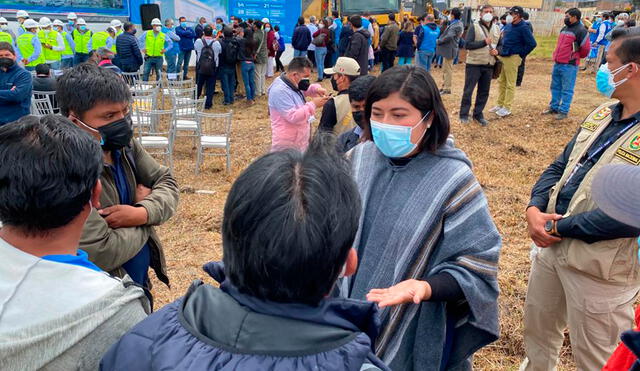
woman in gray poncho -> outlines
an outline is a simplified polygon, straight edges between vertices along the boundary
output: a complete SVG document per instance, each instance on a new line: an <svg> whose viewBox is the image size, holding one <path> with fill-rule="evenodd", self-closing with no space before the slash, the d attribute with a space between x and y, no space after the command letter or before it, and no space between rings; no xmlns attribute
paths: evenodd
<svg viewBox="0 0 640 371"><path fill-rule="evenodd" d="M344 279L341 285L341 294L356 299L368 299L379 303L381 307L382 331L376 342L376 353L394 370L453 370L471 368L471 355L480 348L496 340L499 334L497 268L501 239L489 213L487 202L480 185L473 175L470 162L461 150L454 148L449 136L449 120L435 82L424 69L413 66L398 66L383 73L372 85L367 96L363 137L365 142L354 148L351 154L352 170L362 198L363 206L359 229L354 245L358 250L359 268L354 276Z"/></svg>

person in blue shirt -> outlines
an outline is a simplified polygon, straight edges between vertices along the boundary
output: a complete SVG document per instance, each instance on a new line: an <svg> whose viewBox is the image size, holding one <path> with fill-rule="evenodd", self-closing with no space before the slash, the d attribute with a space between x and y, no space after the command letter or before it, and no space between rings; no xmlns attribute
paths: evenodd
<svg viewBox="0 0 640 371"><path fill-rule="evenodd" d="M177 71L176 66L176 60L179 53L180 55L180 43L179 45L180 38L175 31L176 30L173 23L173 19L169 18L165 20L165 24L161 31L172 41L172 47L166 50L165 55L165 60L167 64L167 74L169 79L177 79L176 75Z"/></svg>
<svg viewBox="0 0 640 371"><path fill-rule="evenodd" d="M0 42L0 127L30 113L32 86L32 78L31 74L16 63L17 57L12 45L6 42Z"/></svg>
<svg viewBox="0 0 640 371"><path fill-rule="evenodd" d="M187 79L190 60L192 52L194 49L194 44L196 37L196 33L193 28L188 27L187 22L185 17L179 17L179 26L175 30L176 34L180 37L179 45L180 53L179 51L176 67L176 72L183 71L183 78Z"/></svg>
<svg viewBox="0 0 640 371"><path fill-rule="evenodd" d="M417 65L422 67L429 71L430 71L432 61L436 51L436 42L440 34L440 30L435 21L434 15L429 14L421 17L417 20L421 23L416 29L417 44L418 50Z"/></svg>
<svg viewBox="0 0 640 371"><path fill-rule="evenodd" d="M335 35L335 39L336 51L332 55L333 59L331 65L335 65L336 62L339 55L337 48L340 44L340 38L343 26L342 21L337 10L332 11L333 22L331 26L332 27Z"/></svg>

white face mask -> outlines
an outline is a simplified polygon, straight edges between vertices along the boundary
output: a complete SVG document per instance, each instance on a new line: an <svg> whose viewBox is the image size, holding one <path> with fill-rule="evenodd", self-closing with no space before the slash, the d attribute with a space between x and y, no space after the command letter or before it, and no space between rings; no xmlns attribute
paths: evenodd
<svg viewBox="0 0 640 371"><path fill-rule="evenodd" d="M318 27L319 29L323 29L324 28L324 24L319 24Z"/></svg>
<svg viewBox="0 0 640 371"><path fill-rule="evenodd" d="M513 21L513 16L509 15L506 18L506 22L507 24L511 24Z"/></svg>
<svg viewBox="0 0 640 371"><path fill-rule="evenodd" d="M490 23L493 19L493 15L490 13L485 13L484 15L483 13L482 20L486 23Z"/></svg>
<svg viewBox="0 0 640 371"><path fill-rule="evenodd" d="M626 23L622 20L618 20L616 24L618 25L616 26L624 26L625 24Z"/></svg>
<svg viewBox="0 0 640 371"><path fill-rule="evenodd" d="M8 25L6 24L2 24L1 26L0 24L0 29L3 30L4 30L8 29Z"/></svg>
<svg viewBox="0 0 640 371"><path fill-rule="evenodd" d="M153 27L154 31L159 32L161 30L161 26L155 26Z"/></svg>

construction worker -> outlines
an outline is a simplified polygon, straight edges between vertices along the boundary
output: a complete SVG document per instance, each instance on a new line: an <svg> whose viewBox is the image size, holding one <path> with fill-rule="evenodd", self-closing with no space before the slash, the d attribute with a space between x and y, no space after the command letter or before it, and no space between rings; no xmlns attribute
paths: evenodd
<svg viewBox="0 0 640 371"><path fill-rule="evenodd" d="M161 32L162 24L159 18L154 18L151 23L153 29L145 32L138 39L140 45L142 45L142 53L146 55L144 66L143 81L148 81L152 67L155 71L157 80L160 80L160 74L163 64L163 56L166 50L170 49L172 46L172 41L165 35L167 34Z"/></svg>
<svg viewBox="0 0 640 371"><path fill-rule="evenodd" d="M123 33L122 27L123 25L121 21L117 19L113 19L110 23L111 27L112 27L115 29L116 37Z"/></svg>
<svg viewBox="0 0 640 371"><path fill-rule="evenodd" d="M94 33L89 43L89 50L97 50L101 47L105 47L113 51L114 51L115 47L115 41L116 31L112 26L108 26L106 31L102 31Z"/></svg>
<svg viewBox="0 0 640 371"><path fill-rule="evenodd" d="M4 17L0 17L0 42L7 42L13 46L15 52L16 60L19 61L22 59L18 48L16 42L15 36L12 31L8 29L8 22Z"/></svg>
<svg viewBox="0 0 640 371"><path fill-rule="evenodd" d="M54 72L61 69L61 54L65 49L65 44L62 35L56 31L52 30L52 23L50 19L46 17L42 17L40 20L40 26L41 30L37 33L43 48L43 55L46 62Z"/></svg>
<svg viewBox="0 0 640 371"><path fill-rule="evenodd" d="M88 29L85 20L81 18L77 18L77 29L73 31L73 39L75 43L75 47L74 66L85 62L89 58L89 54L91 50L89 46L92 36L92 32Z"/></svg>
<svg viewBox="0 0 640 371"><path fill-rule="evenodd" d="M17 21L19 22L19 26L17 30L16 35L19 36L26 32L26 30L24 26L24 22L29 18L29 14L26 11L22 10L18 10L16 14Z"/></svg>
<svg viewBox="0 0 640 371"><path fill-rule="evenodd" d="M65 69L73 67L74 52L75 48L75 43L73 39L72 34L64 30L64 23L58 19L53 20L53 26L54 30L58 32L62 37L64 44L64 49L61 53L61 69Z"/></svg>
<svg viewBox="0 0 640 371"><path fill-rule="evenodd" d="M19 36L16 42L21 55L23 64L27 70L31 71L35 70L35 66L45 62L41 43L37 35L39 24L35 20L27 19L23 24L25 32Z"/></svg>
<svg viewBox="0 0 640 371"><path fill-rule="evenodd" d="M6 33L10 35L12 41L11 42L12 44L15 43L16 37L15 33L11 30L9 29L8 22L4 17L0 17L0 32L2 32ZM4 41L6 40L1 40Z"/></svg>
<svg viewBox="0 0 640 371"><path fill-rule="evenodd" d="M77 27L77 22L78 16L74 13L72 12L67 15L68 24L64 26L67 33L72 34L73 32Z"/></svg>

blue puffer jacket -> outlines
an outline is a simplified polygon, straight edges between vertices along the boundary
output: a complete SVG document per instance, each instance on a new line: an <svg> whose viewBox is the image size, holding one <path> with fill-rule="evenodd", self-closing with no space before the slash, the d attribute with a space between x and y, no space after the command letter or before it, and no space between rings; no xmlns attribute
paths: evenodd
<svg viewBox="0 0 640 371"><path fill-rule="evenodd" d="M136 37L130 33L124 32L116 38L116 47L118 52L113 62L117 66L124 72L136 72L143 63L144 62Z"/></svg>
<svg viewBox="0 0 640 371"><path fill-rule="evenodd" d="M266 370L341 370L358 371L363 369L388 370L386 366L372 354L371 338L376 338L379 324L375 304L348 299L333 298L325 300L317 307L300 304L286 304L263 301L241 293L225 280L221 264L209 263L204 269L221 283L220 289L195 281L184 297L153 314L130 330L104 356L101 363L101 370Z"/></svg>
<svg viewBox="0 0 640 371"><path fill-rule="evenodd" d="M30 111L32 88L32 77L30 73L16 64L15 64L6 71L0 70L0 126L14 121L24 116L29 115Z"/></svg>
<svg viewBox="0 0 640 371"><path fill-rule="evenodd" d="M312 40L311 38L311 34L308 28L304 25L298 25L294 30L292 38L292 45L295 50L302 50L306 51L310 44Z"/></svg>
<svg viewBox="0 0 640 371"><path fill-rule="evenodd" d="M504 27L501 41L502 45L498 48L501 56L505 56L518 55L523 57L529 54L537 45L537 44L530 27L525 21L521 21L516 24L508 24Z"/></svg>
<svg viewBox="0 0 640 371"><path fill-rule="evenodd" d="M176 34L180 37L179 46L181 51L185 51L194 50L194 41L196 37L195 31L192 28L179 26L175 28Z"/></svg>

